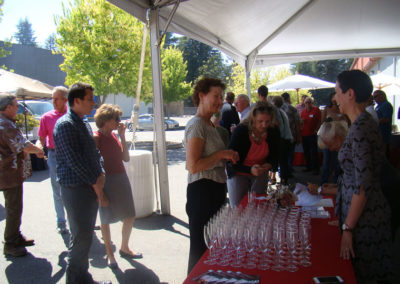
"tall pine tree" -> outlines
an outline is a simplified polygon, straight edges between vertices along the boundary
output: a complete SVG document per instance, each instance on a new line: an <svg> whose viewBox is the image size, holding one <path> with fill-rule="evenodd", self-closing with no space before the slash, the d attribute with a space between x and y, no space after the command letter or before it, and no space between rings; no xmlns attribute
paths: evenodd
<svg viewBox="0 0 400 284"><path fill-rule="evenodd" d="M31 24L27 18L23 19L21 18L18 23L17 26L17 30L18 30L14 35L15 38L17 42L24 45L37 46L36 37L34 36L34 32Z"/></svg>

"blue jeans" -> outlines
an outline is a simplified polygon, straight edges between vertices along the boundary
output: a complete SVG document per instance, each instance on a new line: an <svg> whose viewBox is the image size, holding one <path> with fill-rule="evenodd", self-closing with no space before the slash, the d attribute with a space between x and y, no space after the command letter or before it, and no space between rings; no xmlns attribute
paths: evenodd
<svg viewBox="0 0 400 284"><path fill-rule="evenodd" d="M51 183L53 192L53 197L54 205L56 213L57 221L57 227L60 228L65 228L66 222L64 209L64 205L63 201L61 197L61 188L59 184L56 180L56 155L54 150L52 150L48 149L48 157L47 164L49 168L50 176Z"/></svg>
<svg viewBox="0 0 400 284"><path fill-rule="evenodd" d="M229 202L231 207L235 207L239 205L244 196L250 191L254 192L258 194L262 194L266 192L268 181L268 172L267 172L257 177L253 176L236 175L227 180L228 191L229 197Z"/></svg>
<svg viewBox="0 0 400 284"><path fill-rule="evenodd" d="M88 271L89 266L88 257L89 252L92 241L98 208L97 198L94 189L89 185L85 185L65 186L61 185L62 198L66 209L71 233L71 237L68 252L68 262L66 272L66 283L92 283L93 281L91 276Z"/></svg>
<svg viewBox="0 0 400 284"><path fill-rule="evenodd" d="M338 152L336 151L331 151L328 149L323 149L323 166L321 180L320 185L324 184L324 183L328 182L331 171L333 170L335 175L334 178L334 182L335 184L340 173L340 166L338 160Z"/></svg>

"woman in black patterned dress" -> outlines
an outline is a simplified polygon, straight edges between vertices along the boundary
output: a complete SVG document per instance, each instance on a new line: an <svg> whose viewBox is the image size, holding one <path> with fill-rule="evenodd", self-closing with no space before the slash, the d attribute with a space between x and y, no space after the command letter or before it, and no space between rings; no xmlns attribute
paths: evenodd
<svg viewBox="0 0 400 284"><path fill-rule="evenodd" d="M384 149L382 139L378 127L370 114L365 111L365 104L372 92L373 88L370 78L360 70L343 71L337 78L335 96L341 112L349 117L352 124L338 156L343 172L342 176L338 182L339 191L338 191L336 211L342 232L340 255L344 259L352 261L356 277L359 283L375 283L379 281L389 279L391 271L390 250L391 241L390 224L390 211L389 206L382 192L379 179L381 167L384 156Z"/></svg>

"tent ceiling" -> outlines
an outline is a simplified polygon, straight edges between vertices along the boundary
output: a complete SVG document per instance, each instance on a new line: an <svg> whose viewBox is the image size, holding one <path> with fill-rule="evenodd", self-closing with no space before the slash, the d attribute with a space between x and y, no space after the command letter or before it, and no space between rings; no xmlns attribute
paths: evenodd
<svg viewBox="0 0 400 284"><path fill-rule="evenodd" d="M187 36L220 49L244 66L246 58L256 55L255 67L261 67L278 64L305 61L351 57L400 55L400 18L397 13L400 9L400 0L338 0L334 1L324 0L245 0L188 0L181 2L173 18L168 30ZM142 21L146 20L146 9L150 8L148 0L110 0L108 1L125 10ZM160 27L163 28L173 7L171 5L160 8Z"/></svg>

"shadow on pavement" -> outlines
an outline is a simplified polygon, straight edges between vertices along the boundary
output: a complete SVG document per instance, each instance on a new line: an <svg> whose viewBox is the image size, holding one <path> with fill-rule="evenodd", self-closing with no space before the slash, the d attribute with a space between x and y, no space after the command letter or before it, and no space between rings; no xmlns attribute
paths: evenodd
<svg viewBox="0 0 400 284"><path fill-rule="evenodd" d="M49 178L49 171L47 170L42 170L40 171L34 171L32 175L27 181L32 182L41 182Z"/></svg>
<svg viewBox="0 0 400 284"><path fill-rule="evenodd" d="M167 155L167 161L168 165L172 165L181 163L186 161L186 152L185 148L181 148L177 149L167 150L166 157Z"/></svg>
<svg viewBox="0 0 400 284"><path fill-rule="evenodd" d="M160 282L159 278L153 271L142 264L136 261L127 259L127 261L136 269L128 269L123 272L119 268L114 270L113 271L113 272L117 279L118 283L128 283L133 284L137 283L144 284L156 284L160 283Z"/></svg>
<svg viewBox="0 0 400 284"><path fill-rule="evenodd" d="M135 221L134 225L134 229L135 228L143 230L158 230L162 229L170 231L174 233L176 233L186 237L190 237L189 236L174 228L173 225L176 224L180 225L186 228L188 228L188 224L185 222L171 215L169 216L161 215L154 213L149 217L139 219Z"/></svg>
<svg viewBox="0 0 400 284"><path fill-rule="evenodd" d="M52 276L53 269L51 263L47 259L41 258L37 258L33 255L29 253L27 256L19 258L10 258L11 264L5 268L5 274L9 284L16 283L57 283L63 277L67 264L65 260L67 253L63 251L59 256L59 261L58 265L62 268Z"/></svg>
<svg viewBox="0 0 400 284"><path fill-rule="evenodd" d="M1 203L0 205L0 221L5 220L6 214L5 208Z"/></svg>

